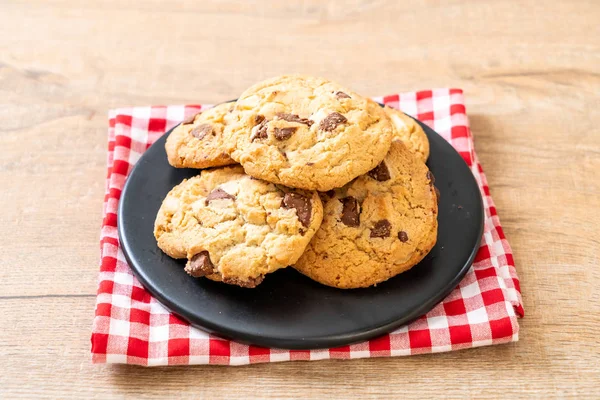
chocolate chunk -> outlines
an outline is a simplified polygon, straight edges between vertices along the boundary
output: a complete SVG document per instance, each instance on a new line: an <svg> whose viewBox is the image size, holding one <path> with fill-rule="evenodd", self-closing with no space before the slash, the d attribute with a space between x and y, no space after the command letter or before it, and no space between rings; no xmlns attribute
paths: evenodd
<svg viewBox="0 0 600 400"><path fill-rule="evenodd" d="M406 232L405 231L401 231L398 233L398 237L401 242L403 242L403 243L408 241L408 236Z"/></svg>
<svg viewBox="0 0 600 400"><path fill-rule="evenodd" d="M264 280L264 275L261 275L255 278L249 278L246 280L242 280L237 278L231 277L223 277L222 280L223 282L228 284L235 285L245 288L254 288Z"/></svg>
<svg viewBox="0 0 600 400"><path fill-rule="evenodd" d="M304 165L308 166L312 166L315 164L312 162L308 162Z"/></svg>
<svg viewBox="0 0 600 400"><path fill-rule="evenodd" d="M255 141L257 139L263 139L268 137L267 127L267 123L266 119L263 119L257 126L255 131L251 138L251 141Z"/></svg>
<svg viewBox="0 0 600 400"><path fill-rule="evenodd" d="M358 227L360 224L360 217L359 203L354 197L350 196L339 200L342 202L343 206L341 217L341 221L346 225L352 227Z"/></svg>
<svg viewBox="0 0 600 400"><path fill-rule="evenodd" d="M345 98L352 98L349 95L341 91L339 91L335 93L336 97L336 98L340 99Z"/></svg>
<svg viewBox="0 0 600 400"><path fill-rule="evenodd" d="M383 160L379 165L370 171L368 173L369 176L374 179L378 181L384 181L389 180L391 176L387 167L387 166Z"/></svg>
<svg viewBox="0 0 600 400"><path fill-rule="evenodd" d="M265 117L263 115L257 114L254 119L255 123L256 126L265 120Z"/></svg>
<svg viewBox="0 0 600 400"><path fill-rule="evenodd" d="M432 175L431 171L428 171L426 176L428 177L426 178L430 180L430 185L432 185L433 186L435 182L435 178L433 174Z"/></svg>
<svg viewBox="0 0 600 400"><path fill-rule="evenodd" d="M346 123L348 119L341 114L337 112L333 112L321 121L319 128L324 131L333 131L339 124Z"/></svg>
<svg viewBox="0 0 600 400"><path fill-rule="evenodd" d="M295 122L305 124L309 127L315 122L313 121L305 118L301 118L297 115L295 114L283 113L277 113L276 116L280 119L290 122Z"/></svg>
<svg viewBox="0 0 600 400"><path fill-rule="evenodd" d="M332 190L327 191L326 194L331 198L333 198L335 195L335 190L332 189Z"/></svg>
<svg viewBox="0 0 600 400"><path fill-rule="evenodd" d="M204 138L207 134L211 134L213 131L212 126L209 124L201 124L195 128L190 132L192 136L193 136L198 139L200 139Z"/></svg>
<svg viewBox="0 0 600 400"><path fill-rule="evenodd" d="M371 230L370 237L373 238L381 238L388 237L390 236L391 224L388 220L384 219L384 220L377 221L374 226Z"/></svg>
<svg viewBox="0 0 600 400"><path fill-rule="evenodd" d="M197 113L190 116L183 120L182 124L184 125L188 124L192 124L195 120L196 116L197 116L202 113Z"/></svg>
<svg viewBox="0 0 600 400"><path fill-rule="evenodd" d="M284 128L275 128L274 131L274 135L276 139L281 140L286 140L290 138L296 131L298 127L288 127Z"/></svg>
<svg viewBox="0 0 600 400"><path fill-rule="evenodd" d="M208 205L210 201L214 200L223 199L228 199L235 200L235 196L228 193L222 189L218 188L209 193L205 200L205 205Z"/></svg>
<svg viewBox="0 0 600 400"><path fill-rule="evenodd" d="M214 273L214 266L210 259L208 251L202 251L192 257L185 267L185 271L190 275L194 277L202 277Z"/></svg>
<svg viewBox="0 0 600 400"><path fill-rule="evenodd" d="M309 226L312 213L312 206L311 199L299 194L295 193L286 193L282 201L281 207L288 209L292 208L296 209L296 213L299 221L301 222L303 226L307 227Z"/></svg>

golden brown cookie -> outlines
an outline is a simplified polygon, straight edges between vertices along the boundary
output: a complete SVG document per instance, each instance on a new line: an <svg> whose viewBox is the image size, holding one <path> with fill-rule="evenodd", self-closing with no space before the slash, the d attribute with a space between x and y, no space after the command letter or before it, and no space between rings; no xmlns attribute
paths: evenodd
<svg viewBox="0 0 600 400"><path fill-rule="evenodd" d="M427 161L429 154L429 141L424 131L416 121L402 112L386 105L384 109L395 127L395 133L392 140L399 140L403 142L409 150L418 155L421 160L425 162Z"/></svg>
<svg viewBox="0 0 600 400"><path fill-rule="evenodd" d="M226 148L223 142L223 132L225 124L225 115L233 108L234 102L221 104L192 116L176 127L168 137L165 146L169 163L173 166L179 168L207 168L228 165L236 163L225 150Z"/></svg>
<svg viewBox="0 0 600 400"><path fill-rule="evenodd" d="M290 189L250 177L244 173L242 167L237 166L202 171L200 175L184 181L171 190L163 202L156 218L154 233L159 247L170 256L177 258L188 258L186 272L195 277L207 276L211 279L246 287L254 287L262 281L265 275L296 262L320 225L322 218L322 205L317 192Z"/></svg>
<svg viewBox="0 0 600 400"><path fill-rule="evenodd" d="M293 267L319 283L339 288L356 288L372 286L409 269L420 261L437 242L437 196L433 176L423 162L407 149L402 142L396 141L384 161L375 168L342 188L322 194L324 205L324 216L322 224L302 256Z"/></svg>
<svg viewBox="0 0 600 400"><path fill-rule="evenodd" d="M339 85L321 78L299 75L287 75L270 79L252 86L240 96L225 131L228 150L232 158L242 164L247 174L267 181L303 189L326 191L343 185L374 168L385 156L391 144L393 127L385 112L378 105Z"/></svg>

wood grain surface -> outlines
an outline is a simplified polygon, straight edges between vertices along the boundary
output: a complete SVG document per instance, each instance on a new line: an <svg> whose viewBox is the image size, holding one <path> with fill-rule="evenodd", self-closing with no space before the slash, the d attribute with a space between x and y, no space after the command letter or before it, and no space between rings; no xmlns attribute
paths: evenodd
<svg viewBox="0 0 600 400"><path fill-rule="evenodd" d="M359 1L148 1L0 0L0 376L0 398L122 398L126 397L265 398L480 398L485 397L600 398L600 268L600 3L596 1ZM330 77L368 96L447 86L464 88L476 149L487 174L498 212L513 248L522 286L526 312L518 343L436 355L350 361L293 362L236 367L149 368L90 364L90 340L99 262L99 233L105 171L107 110L115 106L217 102L234 98L254 81L285 72L302 72Z"/></svg>

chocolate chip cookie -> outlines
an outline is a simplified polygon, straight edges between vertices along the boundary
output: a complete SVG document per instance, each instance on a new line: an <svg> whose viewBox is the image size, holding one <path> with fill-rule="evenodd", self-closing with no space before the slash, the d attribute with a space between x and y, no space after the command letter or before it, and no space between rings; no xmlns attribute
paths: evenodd
<svg viewBox="0 0 600 400"><path fill-rule="evenodd" d="M174 129L167 139L165 146L169 162L172 166L180 168L207 168L228 165L237 163L225 152L225 147L223 143L223 132L225 124L225 117L233 107L235 103L224 103L197 114L187 119Z"/></svg>
<svg viewBox="0 0 600 400"><path fill-rule="evenodd" d="M391 144L393 129L391 122L384 111L378 105L339 85L321 78L298 75L289 75L273 78L250 87L239 97L232 115L232 121L225 128L226 143L231 157L243 166L247 174L271 182L302 189L326 191L341 186L372 169L383 160Z"/></svg>
<svg viewBox="0 0 600 400"><path fill-rule="evenodd" d="M295 263L302 253L320 225L323 214L322 204L316 192L290 189L244 175L242 167L236 166L202 171L200 175L186 180L171 190L162 203L156 219L154 233L159 247L167 254L176 258L189 258L185 270L194 277L204 277L246 287L254 287L261 282L266 274Z"/></svg>
<svg viewBox="0 0 600 400"><path fill-rule="evenodd" d="M395 141L384 161L374 169L342 188L321 194L324 205L324 218L321 226L302 256L294 266L297 270L320 283L339 288L356 288L372 286L409 269L420 261L437 242L437 207L438 199L433 176L424 163L401 142Z"/></svg>
<svg viewBox="0 0 600 400"><path fill-rule="evenodd" d="M407 148L417 155L423 162L427 161L429 154L429 141L424 131L416 121L402 112L385 105L384 110L392 122L395 129L393 140L400 140L405 144Z"/></svg>

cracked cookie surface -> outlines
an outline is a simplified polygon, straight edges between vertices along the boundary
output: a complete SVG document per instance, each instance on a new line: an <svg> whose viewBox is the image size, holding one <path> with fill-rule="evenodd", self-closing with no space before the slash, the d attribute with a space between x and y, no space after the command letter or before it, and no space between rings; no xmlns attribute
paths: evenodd
<svg viewBox="0 0 600 400"><path fill-rule="evenodd" d="M179 168L205 168L237 164L225 150L223 134L226 116L234 106L234 102L221 104L201 112L187 119L174 129L167 139L165 146L169 163L173 166Z"/></svg>
<svg viewBox="0 0 600 400"><path fill-rule="evenodd" d="M226 143L232 158L242 164L247 174L267 181L304 189L325 191L341 186L372 169L384 158L391 144L393 127L384 110L375 103L337 84L321 78L299 75L287 75L270 79L250 87L239 98L225 131Z"/></svg>
<svg viewBox="0 0 600 400"><path fill-rule="evenodd" d="M321 194L324 210L324 217L321 226L294 268L316 281L323 284L340 288L355 288L372 286L409 269L423 259L437 241L437 211L438 195L433 176L424 163L402 143L397 141L392 146L384 161L375 168L342 188Z"/></svg>
<svg viewBox="0 0 600 400"><path fill-rule="evenodd" d="M403 142L407 148L419 157L424 162L426 162L429 156L429 141L424 131L416 121L401 111L395 109L385 105L384 109L393 124L395 131L393 136L393 140L399 140Z"/></svg>
<svg viewBox="0 0 600 400"><path fill-rule="evenodd" d="M321 202L316 192L291 189L253 178L245 174L241 166L236 166L202 171L199 175L184 181L172 189L163 201L156 218L154 233L159 247L167 254L176 258L189 258L185 270L191 275L197 277L205 276L211 279L246 287L253 287L260 283L266 274L295 263L299 258L320 225L323 213Z"/></svg>

